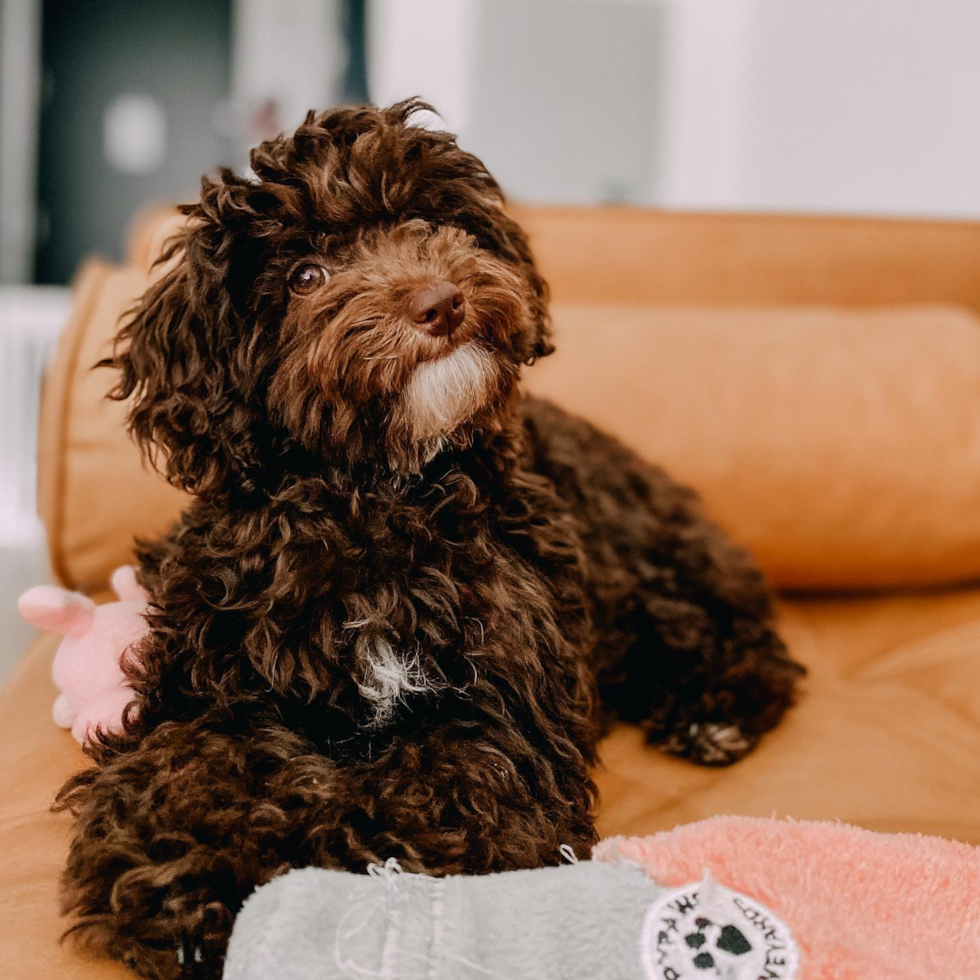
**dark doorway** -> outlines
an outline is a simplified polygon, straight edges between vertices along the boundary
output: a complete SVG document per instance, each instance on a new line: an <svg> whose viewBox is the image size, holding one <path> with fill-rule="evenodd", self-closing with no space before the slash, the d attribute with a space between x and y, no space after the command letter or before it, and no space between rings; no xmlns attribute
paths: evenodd
<svg viewBox="0 0 980 980"><path fill-rule="evenodd" d="M44 0L42 36L42 100L38 173L39 228L35 270L36 282L67 283L83 256L95 252L117 260L121 255L127 226L138 208L152 202L172 202L196 197L201 174L233 159L227 100L230 86L230 0L167 0L163 3L142 3L137 0Z"/></svg>

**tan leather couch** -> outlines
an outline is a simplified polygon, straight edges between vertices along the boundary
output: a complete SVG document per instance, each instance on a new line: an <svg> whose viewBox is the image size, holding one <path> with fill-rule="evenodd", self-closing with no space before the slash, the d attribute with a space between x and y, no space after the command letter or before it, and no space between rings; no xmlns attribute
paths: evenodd
<svg viewBox="0 0 980 980"><path fill-rule="evenodd" d="M630 728L615 730L603 750L601 829L606 833L645 833L716 813L839 819L882 831L918 831L980 843L980 588L962 584L980 576L980 224L681 214L611 210L521 210L553 289L559 353L529 372L529 386L591 417L699 488L714 516L755 549L772 580L788 593L781 604L782 631L810 673L802 703L751 757L728 771L699 769L648 750ZM142 222L125 269L92 261L78 274L74 313L47 380L42 423L41 496L55 576L61 583L99 595L112 568L127 559L132 536L162 531L182 505L181 496L145 470L122 432L122 407L101 399L109 378L88 368L104 353L118 318L146 286L149 264L175 219L158 214ZM10 979L123 977L125 971L58 944L57 884L69 830L68 818L47 812L56 788L85 759L70 736L52 725L49 669L56 639L42 636L30 647L0 695L0 973Z"/></svg>

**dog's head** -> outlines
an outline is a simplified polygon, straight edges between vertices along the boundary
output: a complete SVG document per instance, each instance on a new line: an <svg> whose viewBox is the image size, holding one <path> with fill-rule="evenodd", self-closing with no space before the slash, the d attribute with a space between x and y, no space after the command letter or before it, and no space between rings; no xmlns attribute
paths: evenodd
<svg viewBox="0 0 980 980"><path fill-rule="evenodd" d="M545 285L536 269L523 232L502 209L502 191L478 159L458 147L453 136L411 125L411 115L427 106L413 99L387 109L346 107L308 118L293 136L263 143L250 156L255 180L223 171L217 179L205 179L200 204L185 207L188 225L167 253L171 269L149 290L119 334L113 364L122 371L114 397L133 397L130 428L173 483L196 493L264 481L293 453L340 467L383 467L402 474L416 471L444 447L466 445L477 433L499 429L508 420L520 366L550 352Z"/></svg>

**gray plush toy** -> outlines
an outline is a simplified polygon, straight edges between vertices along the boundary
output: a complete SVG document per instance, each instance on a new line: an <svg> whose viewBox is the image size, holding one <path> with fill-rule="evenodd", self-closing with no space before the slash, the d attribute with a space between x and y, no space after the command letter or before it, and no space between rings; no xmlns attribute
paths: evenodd
<svg viewBox="0 0 980 980"><path fill-rule="evenodd" d="M223 980L475 980L754 980L761 976L790 980L797 975L796 952L791 940L779 940L781 966L767 970L765 945L746 938L755 902L708 879L681 889L667 890L655 884L637 864L584 862L551 868L486 875L437 878L400 872L394 860L366 875L310 868L292 871L257 890L245 904L234 926Z"/></svg>

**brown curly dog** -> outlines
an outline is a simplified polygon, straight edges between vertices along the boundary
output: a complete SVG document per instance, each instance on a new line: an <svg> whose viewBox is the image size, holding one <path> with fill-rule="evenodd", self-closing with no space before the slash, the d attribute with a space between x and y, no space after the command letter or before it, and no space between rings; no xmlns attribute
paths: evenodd
<svg viewBox="0 0 980 980"><path fill-rule="evenodd" d="M130 427L146 454L194 500L167 538L139 549L143 582L151 593L150 632L127 669L136 692L122 735L106 736L90 751L96 765L71 779L58 799L77 816L63 893L77 935L148 977L218 976L233 917L250 890L294 865L360 870L394 856L406 870L474 874L558 863L563 842L584 858L595 840L591 768L606 717L641 723L651 741L700 763L728 764L749 750L789 706L799 670L772 629L771 599L753 562L701 516L694 495L584 422L519 394L520 368L551 352L546 290L521 229L502 209L502 192L478 159L460 149L451 135L410 125L418 100L386 108L345 108L309 117L293 136L264 143L252 153L253 179L225 171L204 183L200 203L185 208L189 225L165 256L172 264L121 329L111 365L121 373L113 397L131 400Z"/></svg>

